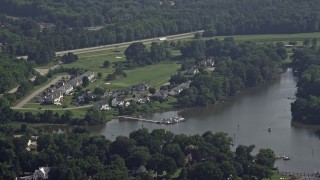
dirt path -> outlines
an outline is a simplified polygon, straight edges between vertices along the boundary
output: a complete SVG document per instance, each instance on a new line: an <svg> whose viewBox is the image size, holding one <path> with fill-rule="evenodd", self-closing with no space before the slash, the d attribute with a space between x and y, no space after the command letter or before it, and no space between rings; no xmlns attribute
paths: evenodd
<svg viewBox="0 0 320 180"><path fill-rule="evenodd" d="M42 87L36 90L29 95L19 102L16 106L12 107L12 109L19 109L23 108L24 105L31 100L37 95L43 91L47 88L50 87L51 84L54 84L60 80L63 76L58 76L52 80L48 83Z"/></svg>

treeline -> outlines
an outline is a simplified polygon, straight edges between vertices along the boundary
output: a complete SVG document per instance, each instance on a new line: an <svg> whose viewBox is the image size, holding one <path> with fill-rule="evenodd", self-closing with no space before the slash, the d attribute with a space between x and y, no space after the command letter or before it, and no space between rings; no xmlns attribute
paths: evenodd
<svg viewBox="0 0 320 180"><path fill-rule="evenodd" d="M104 112L98 110L90 109L85 112L83 118L79 118L75 117L73 113L67 109L64 113L60 114L56 112L55 113L51 110L43 110L43 112L34 113L30 112L24 112L24 113L17 111L12 110L10 107L17 97L17 93L15 94L5 94L0 100L0 125L12 122L39 123L65 124L74 125L94 125L101 124L107 120Z"/></svg>
<svg viewBox="0 0 320 180"><path fill-rule="evenodd" d="M179 94L178 101L179 106L206 106L204 105L215 103L225 97L231 96L238 92L242 88L256 86L266 81L273 79L277 72L282 60L287 58L287 53L283 43L275 43L259 44L250 42L242 43L236 43L233 38L226 38L222 41L217 39L204 41L200 40L185 43L180 49L183 57L185 58L182 66L182 70L186 70L193 67L197 67L199 69L199 73L191 77L186 75L180 74L173 76L170 81L172 83L179 83L184 82L189 79L193 81L192 82L189 89L185 89ZM200 65L200 62L207 59L213 59L215 62L215 66L214 71L209 71Z"/></svg>
<svg viewBox="0 0 320 180"><path fill-rule="evenodd" d="M33 69L34 65L34 64L24 61L26 60L22 60L11 58L10 58L2 53L0 51L0 93L4 93L6 91L10 90L25 81L32 77L36 74L35 70Z"/></svg>
<svg viewBox="0 0 320 180"><path fill-rule="evenodd" d="M1 4L0 11L1 17L0 40L3 50L13 55L30 55L29 59L43 65L52 60L53 51L72 49L109 44L140 39L205 29L204 36L221 35L274 33L290 33L313 32L319 31L319 15L320 2L316 0L303 1L289 0L276 1L272 0L245 0L241 1L233 0L222 1L218 0L185 1L180 0L172 1L164 1L152 0L147 2L130 0L122 1L94 1L36 1L4 0ZM88 30L89 26L102 26L102 29ZM46 24L41 26L48 28L40 29L40 22L54 23L50 25ZM9 17L5 15L19 17Z"/></svg>
<svg viewBox="0 0 320 180"><path fill-rule="evenodd" d="M315 46L310 47L306 47L303 49L296 49L293 54L291 58L292 58L292 64L294 72L298 77L296 99L291 105L292 118L294 122L295 121L305 124L315 124L319 125L320 123L319 116L320 118L320 90L319 92L320 84L320 58L319 47Z"/></svg>
<svg viewBox="0 0 320 180"><path fill-rule="evenodd" d="M0 159L0 179L14 179L15 177L23 175L24 172L33 172L40 167L46 166L50 167L49 179L66 179L70 180L75 179L79 180L91 178L96 179L154 179L155 177L168 179L177 173L175 179L210 179L219 180L231 178L234 179L261 179L271 177L275 159L275 155L273 151L269 149L260 149L256 155L251 155L254 145L249 146L239 145L234 153L231 150L232 138L225 133L213 133L209 131L201 135L176 135L163 129L156 129L150 132L146 129L141 129L130 133L129 137L119 136L112 142L101 136L90 135L86 129L82 128L74 128L71 133L57 134L52 134L40 133L24 124L19 128L13 128L8 125L0 126L0 150L1 154ZM30 152L26 150L28 140L31 135L38 135L37 142L37 153ZM13 138L13 134L21 134L24 136L17 138Z"/></svg>

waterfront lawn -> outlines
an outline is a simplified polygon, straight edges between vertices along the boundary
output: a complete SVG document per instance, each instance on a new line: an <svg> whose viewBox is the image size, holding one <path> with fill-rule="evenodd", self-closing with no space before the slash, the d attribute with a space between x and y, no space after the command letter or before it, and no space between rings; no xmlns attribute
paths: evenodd
<svg viewBox="0 0 320 180"><path fill-rule="evenodd" d="M88 108L77 109L73 109L68 111L71 111L73 115L73 118L83 118L87 110L88 110L92 107L86 107ZM44 107L40 109L35 109L29 110L31 109L26 109L14 110L22 113L29 112L30 112L34 114L42 113L47 109ZM61 110L51 110L54 114L57 113L60 115L64 113L64 112L68 110L61 108ZM55 108L57 108L56 106Z"/></svg>
<svg viewBox="0 0 320 180"><path fill-rule="evenodd" d="M151 102L152 109L155 111L159 111L167 109L171 109L175 107L176 107L177 103L177 99L173 97L172 97L166 101L161 103L157 101L155 101Z"/></svg>
<svg viewBox="0 0 320 180"><path fill-rule="evenodd" d="M100 87L110 89L127 88L135 84L137 84L143 82L149 83L151 87L155 87L158 88L165 83L170 79L171 75L175 74L180 67L180 64L178 64L174 62L163 62L163 63L151 65L146 66L137 68L130 70L126 70L127 77L121 78L123 77L117 77L116 80L112 81L105 82L101 84L100 83ZM106 83L110 83L111 84L106 84Z"/></svg>

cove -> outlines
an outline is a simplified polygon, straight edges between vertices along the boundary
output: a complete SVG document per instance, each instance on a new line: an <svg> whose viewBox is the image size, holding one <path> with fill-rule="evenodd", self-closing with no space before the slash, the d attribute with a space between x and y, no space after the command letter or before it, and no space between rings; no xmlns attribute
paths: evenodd
<svg viewBox="0 0 320 180"><path fill-rule="evenodd" d="M94 127L90 127L90 133L98 135L103 135L110 140L114 140L117 136L122 135L128 136L130 132L143 127L150 130L162 128L177 134L185 134L189 135L198 134L202 134L207 131L217 132L221 131L227 133L234 138L234 148L240 144L249 145L253 144L256 146L254 153L261 148L270 148L274 150L277 155L284 155L292 157L289 161L277 160L275 165L281 172L312 172L320 169L320 140L314 133L315 128L308 128L291 123L291 118L290 103L294 100L296 89L296 80L292 73L292 69L287 69L278 79L267 83L260 87L247 89L237 95L230 100L222 103L205 107L188 109L180 111L173 111L143 115L142 118L158 120L171 117L179 114L187 120L182 123L171 125L163 125L134 121L123 121L116 119L108 122L104 125ZM270 133L267 128L271 129Z"/></svg>

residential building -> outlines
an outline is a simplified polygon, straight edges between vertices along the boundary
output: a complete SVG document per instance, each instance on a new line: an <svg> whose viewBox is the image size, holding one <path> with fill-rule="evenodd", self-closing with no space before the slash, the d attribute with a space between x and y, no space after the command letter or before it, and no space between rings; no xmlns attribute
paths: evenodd
<svg viewBox="0 0 320 180"><path fill-rule="evenodd" d="M34 171L33 178L34 180L43 179L47 179L49 178L48 174L49 176L50 167L39 167L39 169Z"/></svg>
<svg viewBox="0 0 320 180"><path fill-rule="evenodd" d="M198 74L199 72L198 68L196 67L191 67L191 68L187 70L187 74L192 75Z"/></svg>
<svg viewBox="0 0 320 180"><path fill-rule="evenodd" d="M131 88L131 93L134 94L139 92L140 91L144 91L148 89L149 89L149 84L147 83L143 83L145 82L138 84L137 85L133 85Z"/></svg>
<svg viewBox="0 0 320 180"><path fill-rule="evenodd" d="M95 76L93 72L89 71L86 71L85 73L80 76L80 77L82 81L82 78L86 76L87 78L88 76L89 81L92 81L93 80Z"/></svg>
<svg viewBox="0 0 320 180"><path fill-rule="evenodd" d="M53 89L51 93L50 93L45 97L45 101L46 103L59 105L63 97L63 95L60 90L56 89Z"/></svg>
<svg viewBox="0 0 320 180"><path fill-rule="evenodd" d="M73 86L71 84L67 83L63 85L57 90L60 90L62 94L67 95L69 95L73 90Z"/></svg>
<svg viewBox="0 0 320 180"><path fill-rule="evenodd" d="M100 110L110 110L111 108L109 105L109 103L105 101L98 101L100 102L95 102L93 105L94 108Z"/></svg>
<svg viewBox="0 0 320 180"><path fill-rule="evenodd" d="M164 100L168 99L169 91L167 90L160 90L158 91L154 94L151 96L159 100L162 99L160 100Z"/></svg>
<svg viewBox="0 0 320 180"><path fill-rule="evenodd" d="M188 81L184 83L182 83L175 87L169 91L169 95L174 96L180 94L180 92L184 90L184 89L188 89L191 83L190 79L189 81Z"/></svg>
<svg viewBox="0 0 320 180"><path fill-rule="evenodd" d="M210 59L204 60L200 62L200 66L201 65L205 67L210 66L210 67L214 67L215 65L215 63L213 59L211 57Z"/></svg>

